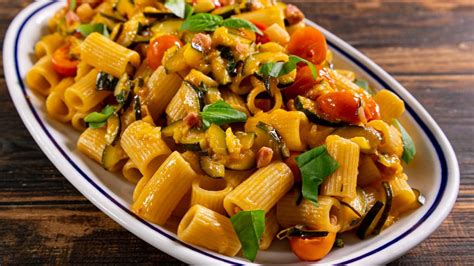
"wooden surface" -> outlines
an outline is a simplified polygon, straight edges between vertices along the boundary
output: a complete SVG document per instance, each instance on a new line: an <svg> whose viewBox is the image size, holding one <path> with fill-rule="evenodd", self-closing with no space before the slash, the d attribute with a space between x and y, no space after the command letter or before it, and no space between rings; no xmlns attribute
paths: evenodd
<svg viewBox="0 0 474 266"><path fill-rule="evenodd" d="M461 170L461 188L455 208L439 229L418 246L392 264L435 263L474 262L474 140L474 1L427 1L388 3L373 1L363 3L307 0L293 0L310 18L358 48L395 77L421 102L445 132L455 149ZM8 95L2 67L0 71L0 214L0 263L36 263L52 264L75 263L153 263L174 264L180 262L149 245L128 232L100 211L80 194L54 167L40 150L22 123ZM31 1L19 0L0 0L0 47L9 23L18 12Z"/></svg>

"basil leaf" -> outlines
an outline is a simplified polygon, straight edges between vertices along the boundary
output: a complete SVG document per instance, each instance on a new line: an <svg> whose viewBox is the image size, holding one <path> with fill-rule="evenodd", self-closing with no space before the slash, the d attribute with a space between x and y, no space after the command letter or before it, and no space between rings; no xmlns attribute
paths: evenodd
<svg viewBox="0 0 474 266"><path fill-rule="evenodd" d="M189 4L186 3L185 8L185 19L189 18L193 13L194 12L194 8Z"/></svg>
<svg viewBox="0 0 474 266"><path fill-rule="evenodd" d="M84 119L84 121L88 124L90 128L97 128L101 127L105 125L108 118L115 112L115 108L112 106L107 105L100 113L98 112L93 112L88 114Z"/></svg>
<svg viewBox="0 0 474 266"><path fill-rule="evenodd" d="M181 18L185 18L186 10L186 4L185 0L166 0L165 4L164 4L166 8L168 8L172 13Z"/></svg>
<svg viewBox="0 0 474 266"><path fill-rule="evenodd" d="M213 31L217 29L218 27L222 25L223 21L222 17L219 16L206 13L199 13L194 15L193 15L186 19L182 24L180 28L182 30L186 30L194 32L209 31Z"/></svg>
<svg viewBox="0 0 474 266"><path fill-rule="evenodd" d="M399 121L395 119L394 118L393 123L399 130L400 131L404 147L402 157L402 159L405 163L409 164L415 155L416 153L416 148L412 139L405 129L404 128L399 122Z"/></svg>
<svg viewBox="0 0 474 266"><path fill-rule="evenodd" d="M374 94L370 87L369 86L368 82L365 80L361 79L357 79L354 83L359 86L359 87L363 89L371 95L373 95Z"/></svg>
<svg viewBox="0 0 474 266"><path fill-rule="evenodd" d="M302 194L304 198L316 204L317 204L317 200L319 187L326 177L330 175L339 168L338 162L333 159L328 153L325 145L322 145L306 152L296 157L295 159L300 170L302 178Z"/></svg>
<svg viewBox="0 0 474 266"><path fill-rule="evenodd" d="M296 69L298 63L302 62L308 65L312 73L313 79L317 79L317 71L314 65L310 62L304 59L294 55L290 55L287 62L271 62L260 65L259 72L265 78L271 77L276 78L287 74Z"/></svg>
<svg viewBox="0 0 474 266"><path fill-rule="evenodd" d="M105 25L101 23L96 23L98 24L81 24L77 29L78 32L81 33L82 36L86 37L92 33L95 32L97 32L107 37L109 36L109 34L106 25Z"/></svg>
<svg viewBox="0 0 474 266"><path fill-rule="evenodd" d="M69 10L71 11L75 11L77 5L76 0L71 0L69 4Z"/></svg>
<svg viewBox="0 0 474 266"><path fill-rule="evenodd" d="M201 117L203 122L203 124L206 128L210 126L211 123L218 125L233 123L238 122L245 122L247 118L246 114L233 108L228 104L222 100L219 100L212 104L206 105L201 113Z"/></svg>
<svg viewBox="0 0 474 266"><path fill-rule="evenodd" d="M236 214L230 218L234 229L241 243L244 256L248 259L253 262L255 260L257 253L259 249L260 240L262 236L265 229L265 212L262 210L254 210L252 211L241 211Z"/></svg>
<svg viewBox="0 0 474 266"><path fill-rule="evenodd" d="M246 20L235 18L229 18L225 20L224 20L222 24L222 26L229 28L234 28L238 29L242 28L249 29L255 32L260 35L263 35L263 32L259 29L252 23Z"/></svg>

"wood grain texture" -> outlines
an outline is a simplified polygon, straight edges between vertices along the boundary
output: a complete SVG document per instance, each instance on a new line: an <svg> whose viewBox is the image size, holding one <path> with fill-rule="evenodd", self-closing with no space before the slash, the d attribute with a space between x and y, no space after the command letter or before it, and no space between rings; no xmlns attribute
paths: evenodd
<svg viewBox="0 0 474 266"><path fill-rule="evenodd" d="M460 1L335 1L291 0L303 9L308 17L358 48L394 76L420 101L439 124L450 140L456 152L461 170L461 186L458 199L453 211L436 232L418 246L391 264L396 265L462 263L474 261L474 145L474 2L470 0ZM0 138L0 243L0 264L63 264L67 263L86 264L108 263L113 264L139 263L150 264L179 264L180 262L156 249L131 234L101 212L80 194L51 164L35 143L21 121L8 95L3 70L3 63L0 59L0 123L2 127ZM0 46L2 46L8 24L19 11L31 1L25 0L12 1L0 0Z"/></svg>

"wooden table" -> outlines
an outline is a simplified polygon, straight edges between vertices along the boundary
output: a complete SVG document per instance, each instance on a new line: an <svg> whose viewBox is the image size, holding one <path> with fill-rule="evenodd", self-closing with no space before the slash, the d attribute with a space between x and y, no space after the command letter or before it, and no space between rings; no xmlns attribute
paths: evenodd
<svg viewBox="0 0 474 266"><path fill-rule="evenodd" d="M337 4L311 0L293 0L310 18L347 41L366 54L403 84L422 103L448 136L457 154L461 170L461 188L455 208L439 229L418 246L392 264L474 262L474 141L474 2L469 0L407 3L394 3L346 1ZM22 123L8 94L2 67L0 71L0 243L0 263L32 263L39 264L88 263L180 263L134 236L100 211L80 194L56 169L40 150ZM0 0L0 39L2 43L8 25L15 15L31 1L25 0Z"/></svg>

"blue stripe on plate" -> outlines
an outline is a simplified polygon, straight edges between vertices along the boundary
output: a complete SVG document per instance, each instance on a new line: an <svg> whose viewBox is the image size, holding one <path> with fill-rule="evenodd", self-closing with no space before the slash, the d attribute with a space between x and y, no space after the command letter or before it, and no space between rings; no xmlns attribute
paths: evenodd
<svg viewBox="0 0 474 266"><path fill-rule="evenodd" d="M18 44L22 31L29 20L35 15L43 9L57 2L56 0L44 4L30 14L22 23L15 38L14 53L15 66L18 82L21 88L26 101L32 113L42 129L60 153L80 175L81 175L93 186L108 199L128 214L132 216L151 229L171 240L175 241L188 248L194 251L220 261L235 265L238 262L218 257L212 254L194 247L181 241L170 234L156 227L150 223L142 219L129 210L128 208L121 204L96 183L82 171L59 145L48 130L33 105L30 101L19 70L18 53ZM374 254L386 248L399 241L418 228L432 214L439 204L446 188L448 172L446 159L438 142L434 135L418 115L410 106L406 104L406 108L411 115L429 138L435 149L439 159L442 172L441 177L441 182L440 187L434 202L428 211L416 224L394 239L383 245L375 249L357 257L341 262L341 264L353 263L361 259ZM357 60L352 56L336 45L328 41L329 45L357 65L378 82L385 88L396 93L387 83L366 66Z"/></svg>

